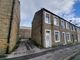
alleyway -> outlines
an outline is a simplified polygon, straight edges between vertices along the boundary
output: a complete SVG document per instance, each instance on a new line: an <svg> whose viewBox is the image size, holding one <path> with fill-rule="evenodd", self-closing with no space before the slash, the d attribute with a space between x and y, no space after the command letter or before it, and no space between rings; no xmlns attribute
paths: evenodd
<svg viewBox="0 0 80 60"><path fill-rule="evenodd" d="M19 47L13 52L6 57L9 58L18 57L30 54L36 51L33 49L37 49L35 50L39 49L31 43L28 39L22 39L20 42Z"/></svg>

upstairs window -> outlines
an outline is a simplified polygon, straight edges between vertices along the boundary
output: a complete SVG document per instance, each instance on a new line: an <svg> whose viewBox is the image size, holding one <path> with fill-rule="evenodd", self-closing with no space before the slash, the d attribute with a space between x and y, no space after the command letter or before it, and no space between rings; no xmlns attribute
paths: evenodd
<svg viewBox="0 0 80 60"><path fill-rule="evenodd" d="M69 29L69 24L70 23L66 22L66 29Z"/></svg>
<svg viewBox="0 0 80 60"><path fill-rule="evenodd" d="M77 28L76 26L76 28L79 33L80 29L80 28Z"/></svg>
<svg viewBox="0 0 80 60"><path fill-rule="evenodd" d="M54 22L54 25L59 26L59 19L56 17L53 18Z"/></svg>
<svg viewBox="0 0 80 60"><path fill-rule="evenodd" d="M72 24L72 29L70 30L73 30L73 26Z"/></svg>
<svg viewBox="0 0 80 60"><path fill-rule="evenodd" d="M73 28L74 32L76 29L74 25Z"/></svg>
<svg viewBox="0 0 80 60"><path fill-rule="evenodd" d="M72 30L72 25L70 23L70 30Z"/></svg>
<svg viewBox="0 0 80 60"><path fill-rule="evenodd" d="M45 23L50 24L51 24L50 15L49 13L45 13Z"/></svg>
<svg viewBox="0 0 80 60"><path fill-rule="evenodd" d="M65 21L63 20L61 20L61 28L64 29L65 29Z"/></svg>
<svg viewBox="0 0 80 60"><path fill-rule="evenodd" d="M72 29L71 30L75 31L76 27L75 29L75 26L72 25Z"/></svg>

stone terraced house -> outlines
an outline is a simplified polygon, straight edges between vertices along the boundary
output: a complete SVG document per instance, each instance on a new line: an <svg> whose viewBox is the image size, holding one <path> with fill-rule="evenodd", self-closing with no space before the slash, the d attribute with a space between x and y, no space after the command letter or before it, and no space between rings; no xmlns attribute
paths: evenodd
<svg viewBox="0 0 80 60"><path fill-rule="evenodd" d="M80 43L80 27L77 27L77 32L78 36L77 34L78 38L78 43Z"/></svg>
<svg viewBox="0 0 80 60"><path fill-rule="evenodd" d="M10 53L14 48L16 45L18 38L18 36L19 32L18 34L19 29L20 19L20 4L19 0L0 0L0 54Z"/></svg>
<svg viewBox="0 0 80 60"><path fill-rule="evenodd" d="M79 30L78 27L66 20L53 13L49 11L44 8L42 8L42 9L36 12L33 19L32 24L32 40L34 41L39 45L45 48L47 48L59 45L73 44L78 43L79 37L80 39L80 34L78 36L77 28L80 33L80 28Z"/></svg>

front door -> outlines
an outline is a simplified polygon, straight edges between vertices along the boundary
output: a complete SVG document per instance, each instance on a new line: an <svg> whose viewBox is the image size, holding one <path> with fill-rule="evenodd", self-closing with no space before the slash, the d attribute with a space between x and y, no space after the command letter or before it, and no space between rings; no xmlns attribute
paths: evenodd
<svg viewBox="0 0 80 60"><path fill-rule="evenodd" d="M51 47L52 47L51 35L51 30L46 30L45 33L45 46L46 48Z"/></svg>
<svg viewBox="0 0 80 60"><path fill-rule="evenodd" d="M72 33L71 38L74 44L74 39L75 41L74 36Z"/></svg>

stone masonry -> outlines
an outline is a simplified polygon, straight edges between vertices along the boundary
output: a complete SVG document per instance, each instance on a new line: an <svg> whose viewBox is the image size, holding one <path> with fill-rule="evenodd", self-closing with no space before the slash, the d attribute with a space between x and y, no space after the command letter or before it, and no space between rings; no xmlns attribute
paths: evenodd
<svg viewBox="0 0 80 60"><path fill-rule="evenodd" d="M19 6L20 4L18 0L0 0L0 54L3 54L6 53L6 51L9 52L12 51L13 48L15 47L17 41L18 31L19 30L20 11L19 10L20 8ZM8 51L7 51L8 50Z"/></svg>

